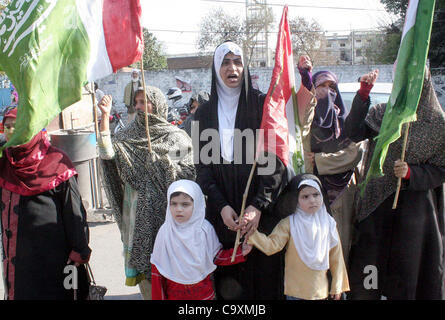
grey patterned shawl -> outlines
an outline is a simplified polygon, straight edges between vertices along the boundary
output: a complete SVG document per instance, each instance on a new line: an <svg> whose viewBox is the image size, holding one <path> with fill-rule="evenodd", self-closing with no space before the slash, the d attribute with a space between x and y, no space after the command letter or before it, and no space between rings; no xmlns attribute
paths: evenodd
<svg viewBox="0 0 445 320"><path fill-rule="evenodd" d="M114 161L103 161L103 169L108 199L111 203L117 223L122 233L122 212L124 185L129 185L138 192L138 196L132 250L129 259L130 266L140 272L150 276L150 256L152 252L156 235L160 227L164 223L167 204L167 191L170 184L175 181L181 179L195 180L195 171L193 160L191 139L184 131L168 123L166 119L168 107L164 95L158 88L146 86L147 97L153 106L152 114L148 115L150 136L152 152L148 152L147 140L145 128L145 115L139 111L135 120L127 127L115 135L112 142L115 155Z"/></svg>
<svg viewBox="0 0 445 320"><path fill-rule="evenodd" d="M439 103L432 84L430 71L426 68L423 88L417 111L417 121L411 123L405 155L405 161L409 164L422 164L426 163L435 165L445 167L445 115ZM393 169L396 160L401 158L402 151L403 135L400 138L390 145L383 168L384 176L375 179L371 179L367 185L362 199L359 199L357 220L361 221L373 212L390 196L395 193L397 186L397 179L394 174ZM379 132L383 116L386 108L386 104L379 104L370 109L365 119L366 124L375 131ZM369 170L372 154L376 145L376 140L369 140L369 149L365 160L365 174Z"/></svg>

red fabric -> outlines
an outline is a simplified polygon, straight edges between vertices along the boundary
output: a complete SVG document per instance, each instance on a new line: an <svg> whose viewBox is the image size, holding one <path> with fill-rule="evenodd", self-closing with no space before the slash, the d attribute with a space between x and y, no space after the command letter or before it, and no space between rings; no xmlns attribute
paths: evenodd
<svg viewBox="0 0 445 320"><path fill-rule="evenodd" d="M17 108L14 108L12 109L5 114L3 118L2 123L4 125L6 119L9 118L15 118L13 119L17 118Z"/></svg>
<svg viewBox="0 0 445 320"><path fill-rule="evenodd" d="M11 262L16 258L18 227L18 215L14 209L15 206L19 205L20 197L18 194L5 191L2 192L2 201L5 205L2 212L0 212L2 219L2 228L3 226L2 234L3 248L7 253L7 257L3 261L3 271L6 277L6 281L10 285L6 288L8 300L14 300L15 292L15 264Z"/></svg>
<svg viewBox="0 0 445 320"><path fill-rule="evenodd" d="M189 285L182 284L169 280L161 275L154 264L152 264L152 300L210 300L214 299L215 295L212 281L209 275L203 280L195 284Z"/></svg>
<svg viewBox="0 0 445 320"><path fill-rule="evenodd" d="M409 166L408 167L408 171L406 175L403 179L408 180L410 178L411 170Z"/></svg>
<svg viewBox="0 0 445 320"><path fill-rule="evenodd" d="M58 149L50 145L46 132L41 131L28 143L20 146L8 148L4 150L4 155L0 160L0 187L4 188L12 192L25 196L31 196L53 189L61 183L69 179L77 173L71 161L65 153Z"/></svg>
<svg viewBox="0 0 445 320"><path fill-rule="evenodd" d="M246 259L242 254L242 252L241 247L239 247L233 263L231 261L232 254L233 252L233 248L224 250L220 250L217 254L214 261L215 265L220 266L227 266L236 264L241 263L246 261Z"/></svg>
<svg viewBox="0 0 445 320"><path fill-rule="evenodd" d="M270 85L263 107L263 115L260 129L263 129L264 136L261 134L258 146L258 152L266 151L277 155L286 167L288 166L289 160L288 123L286 113L286 104L292 97L292 90L294 87L294 77L292 47L290 31L287 15L288 8L285 5L279 28L274 67ZM269 136L273 139L269 142Z"/></svg>
<svg viewBox="0 0 445 320"><path fill-rule="evenodd" d="M366 102L368 99L370 92L373 87L373 84L369 84L365 82L360 82L360 88L358 92L358 93L362 100Z"/></svg>
<svg viewBox="0 0 445 320"><path fill-rule="evenodd" d="M103 5L103 26L106 46L108 55L114 72L121 68L129 65L136 61L140 61L144 47L143 34L141 22L141 6L139 0L104 0Z"/></svg>
<svg viewBox="0 0 445 320"><path fill-rule="evenodd" d="M210 275L198 283L190 285L181 284L170 280L162 276L154 264L152 264L151 284L152 284L152 300L213 300L215 297L215 293L213 287L213 283ZM234 249L220 250L215 257L214 263L219 266L226 266L235 264L245 262L245 258L242 254L240 247L237 251L237 254L233 263L230 262L233 250Z"/></svg>

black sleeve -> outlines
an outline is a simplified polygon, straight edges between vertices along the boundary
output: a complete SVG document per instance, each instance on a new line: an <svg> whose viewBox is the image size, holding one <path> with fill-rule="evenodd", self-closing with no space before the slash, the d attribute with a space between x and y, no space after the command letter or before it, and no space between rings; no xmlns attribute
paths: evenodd
<svg viewBox="0 0 445 320"><path fill-rule="evenodd" d="M415 191L426 191L430 189L434 189L442 185L445 181L445 167L440 167L430 164L409 165L411 171L409 180L403 180L408 190Z"/></svg>
<svg viewBox="0 0 445 320"><path fill-rule="evenodd" d="M81 255L82 259L87 260L91 252L91 250L88 245L89 239L89 230L87 222L86 210L83 206L76 178L73 177L64 182L64 186L62 190L63 194L63 222L68 244L70 245L71 249Z"/></svg>
<svg viewBox="0 0 445 320"><path fill-rule="evenodd" d="M199 160L195 163L196 173L196 181L201 188L204 194L208 197L208 201L210 201L214 204L218 211L218 215L221 212L222 208L229 204L221 192L216 182L213 172L212 168L212 164L207 164L203 163L201 158L200 153L202 149L205 144L210 143L207 141L202 141L200 140L201 134L204 128L204 124L206 115L202 110L205 110L202 105L195 114L195 120L199 125L199 136L197 137L199 141L193 141L193 146L199 146L199 148L194 148L194 158Z"/></svg>
<svg viewBox="0 0 445 320"><path fill-rule="evenodd" d="M369 96L366 102L362 100L358 93L357 93L354 98L352 105L351 110L346 119L345 124L345 128L346 136L350 138L352 141L357 142L362 141L366 139L372 138L378 134L366 125L365 120L370 104L370 100Z"/></svg>
<svg viewBox="0 0 445 320"><path fill-rule="evenodd" d="M261 211L265 211L265 210L278 196L281 191L284 187L287 181L287 169L278 157L274 155L276 164L273 173L265 175L258 174L260 170L266 168L269 164L258 165L257 172L256 182L258 186L257 192L255 196L250 204Z"/></svg>

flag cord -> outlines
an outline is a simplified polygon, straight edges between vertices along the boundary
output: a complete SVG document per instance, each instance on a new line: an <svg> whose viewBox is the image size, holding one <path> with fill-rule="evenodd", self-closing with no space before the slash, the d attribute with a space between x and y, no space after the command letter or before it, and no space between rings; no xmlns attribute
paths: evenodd
<svg viewBox="0 0 445 320"><path fill-rule="evenodd" d="M407 142L410 125L410 123L408 122L405 127L404 138L402 148L401 161L404 161ZM394 200L392 209L396 209L399 195L401 187L401 182L402 178L399 177L398 180L397 187Z"/></svg>

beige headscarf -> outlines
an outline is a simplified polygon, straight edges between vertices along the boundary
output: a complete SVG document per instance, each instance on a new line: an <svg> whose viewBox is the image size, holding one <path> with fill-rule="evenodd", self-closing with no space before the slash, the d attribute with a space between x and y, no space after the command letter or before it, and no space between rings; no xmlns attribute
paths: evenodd
<svg viewBox="0 0 445 320"><path fill-rule="evenodd" d="M145 128L145 117L143 112L139 112L135 120L127 127L117 133L112 141L115 154L114 161L104 161L103 166L108 198L112 204L119 228L121 228L122 220L123 186L127 184L138 193L135 224L133 232L132 250L130 255L129 264L140 272L145 274L149 273L150 259L156 235L165 218L167 203L166 198L168 186L173 182L180 179L195 180L195 170L193 162L192 143L186 132L168 123L166 119L168 108L165 97L158 88L146 86L147 99L153 104L153 112L148 115L150 137L152 152L148 152L147 139Z"/></svg>

